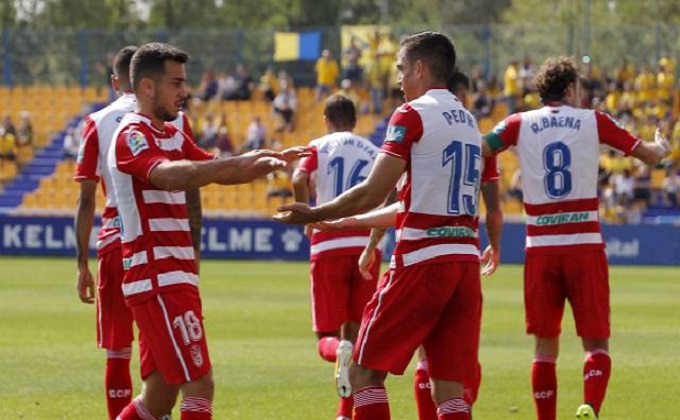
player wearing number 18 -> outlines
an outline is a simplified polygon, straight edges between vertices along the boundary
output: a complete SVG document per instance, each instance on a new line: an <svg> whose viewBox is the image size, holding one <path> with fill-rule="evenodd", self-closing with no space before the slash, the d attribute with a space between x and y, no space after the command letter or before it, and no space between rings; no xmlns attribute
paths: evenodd
<svg viewBox="0 0 680 420"><path fill-rule="evenodd" d="M130 72L136 100L136 111L125 115L116 132L107 157L121 221L121 238L124 275L122 288L125 299L139 328L140 368L143 381L141 396L124 408L118 418L122 420L158 419L169 418L180 390L183 396L180 408L181 420L203 420L211 418L214 387L198 287L198 272L187 213L185 191L198 188L210 183L233 184L248 182L281 167L298 156L304 147L280 152L256 151L236 157L219 159L198 148L190 138L168 122L174 120L187 97L185 64L189 58L186 53L168 44L152 43L140 48L132 58Z"/></svg>
<svg viewBox="0 0 680 420"><path fill-rule="evenodd" d="M455 67L456 55L452 42L445 35L434 32L423 32L403 38L397 60L398 79L407 102L392 114L380 153L366 180L327 203L313 208L298 202L279 209L291 212L277 218L287 223L306 223L343 217L365 212L380 205L405 173L403 184L399 190L396 226L399 232L396 246L389 270L379 283L377 291L366 307L354 352L351 378L355 407L354 420L385 420L391 418L384 381L388 373L402 374L421 342L429 361L429 369L439 420L470 420L469 408L463 399L463 382L472 380L476 374L481 310L480 271L477 217L481 162L481 139L475 119L445 86Z"/></svg>
<svg viewBox="0 0 680 420"><path fill-rule="evenodd" d="M639 159L648 164L655 164L668 154L668 143L658 135L654 142L644 142L634 137L607 115L595 110L578 109L581 102L581 89L578 70L572 59L561 57L547 60L536 75L536 83L544 108L510 115L484 138L483 150L485 155L502 151L515 145L521 171L527 224L524 287L527 333L535 335L536 345L531 378L538 420L554 420L556 416L557 386L556 365L565 300L569 301L574 315L577 333L581 338L586 357L584 367L584 404L577 410L577 418L596 419L604 399L611 368L608 345L610 322L608 267L599 221L597 190L598 165L600 145L604 144Z"/></svg>

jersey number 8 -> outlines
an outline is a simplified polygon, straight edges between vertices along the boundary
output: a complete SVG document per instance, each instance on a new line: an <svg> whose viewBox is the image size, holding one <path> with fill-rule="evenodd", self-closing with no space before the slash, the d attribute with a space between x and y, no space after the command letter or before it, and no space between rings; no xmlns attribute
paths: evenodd
<svg viewBox="0 0 680 420"><path fill-rule="evenodd" d="M568 146L562 142L550 143L544 150L543 157L543 162L546 173L544 180L545 191L550 198L558 199L563 198L570 194L572 187L572 175L569 169L571 165L571 152Z"/></svg>

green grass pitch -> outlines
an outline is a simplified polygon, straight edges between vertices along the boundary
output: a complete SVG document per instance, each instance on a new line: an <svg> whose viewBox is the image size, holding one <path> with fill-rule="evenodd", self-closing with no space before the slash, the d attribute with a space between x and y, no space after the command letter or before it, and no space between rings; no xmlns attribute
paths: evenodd
<svg viewBox="0 0 680 420"><path fill-rule="evenodd" d="M203 261L201 285L208 338L214 367L216 387L214 419L333 419L337 403L331 377L333 366L317 357L314 337L310 329L307 263ZM0 280L0 419L104 419L106 415L103 387L104 352L95 348L94 307L80 303L75 292L75 262L71 259L2 257ZM613 373L601 419L643 420L680 418L680 280L678 268L612 267L611 274L613 336L611 342ZM480 355L484 371L480 397L474 409L475 420L534 419L529 380L533 343L524 333L521 266L502 266L494 277L484 280L484 320ZM572 418L581 400L582 355L569 311L565 315L561 355L558 364L559 386L559 419ZM412 388L412 366L403 377L390 377L387 384L393 419L416 419ZM133 356L133 377L138 377L137 349Z"/></svg>

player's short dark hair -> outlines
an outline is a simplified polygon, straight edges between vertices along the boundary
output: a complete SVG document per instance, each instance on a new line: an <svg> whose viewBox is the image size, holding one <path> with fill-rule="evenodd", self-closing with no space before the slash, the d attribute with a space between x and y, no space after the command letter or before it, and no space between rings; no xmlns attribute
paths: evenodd
<svg viewBox="0 0 680 420"><path fill-rule="evenodd" d="M464 73L457 67L455 67L454 70L449 77L447 81L447 88L450 92L454 93L462 87L469 91L470 87L470 80L468 76Z"/></svg>
<svg viewBox="0 0 680 420"><path fill-rule="evenodd" d="M552 101L559 101L563 99L566 94L566 91L569 85L575 83L579 80L579 71L576 62L571 57L561 56L560 57L547 59L540 68L535 77L535 85L540 97L541 101L545 104Z"/></svg>
<svg viewBox="0 0 680 420"><path fill-rule="evenodd" d="M129 45L124 47L117 52L113 60L113 74L118 79L120 84L129 89L130 85L130 66L132 58L135 53L139 48L133 45Z"/></svg>
<svg viewBox="0 0 680 420"><path fill-rule="evenodd" d="M333 125L340 128L353 127L356 125L356 109L352 100L344 95L338 94L333 94L325 101L324 115Z"/></svg>
<svg viewBox="0 0 680 420"><path fill-rule="evenodd" d="M451 40L445 35L438 32L428 31L410 35L402 39L400 44L403 49L406 59L410 62L414 62L419 59L426 64L434 78L445 83L453 71L456 64L456 53L455 48Z"/></svg>
<svg viewBox="0 0 680 420"><path fill-rule="evenodd" d="M163 43L154 42L146 44L139 48L132 57L130 70L131 80L134 89L136 90L142 78L151 78L158 80L164 74L166 61L171 60L183 64L187 62L189 58L188 54L180 49L172 45Z"/></svg>

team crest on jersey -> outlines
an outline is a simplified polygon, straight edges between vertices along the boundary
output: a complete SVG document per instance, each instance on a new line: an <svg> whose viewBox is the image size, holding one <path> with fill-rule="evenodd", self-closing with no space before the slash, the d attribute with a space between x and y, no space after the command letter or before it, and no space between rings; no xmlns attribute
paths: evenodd
<svg viewBox="0 0 680 420"><path fill-rule="evenodd" d="M395 126L391 125L387 127L385 142L392 142L401 143L404 139L406 132L406 127L402 126Z"/></svg>
<svg viewBox="0 0 680 420"><path fill-rule="evenodd" d="M201 348L198 344L191 346L190 351L191 357L193 362L195 366L200 368L203 365L204 361Z"/></svg>
<svg viewBox="0 0 680 420"><path fill-rule="evenodd" d="M127 139L127 143L133 155L133 156L137 156L141 152L149 148L148 142L145 136L141 133L137 131L133 131L128 134Z"/></svg>

